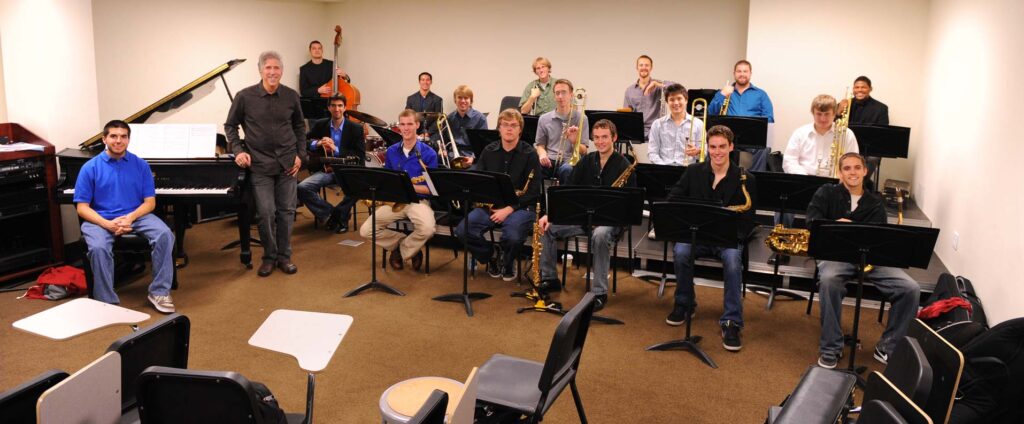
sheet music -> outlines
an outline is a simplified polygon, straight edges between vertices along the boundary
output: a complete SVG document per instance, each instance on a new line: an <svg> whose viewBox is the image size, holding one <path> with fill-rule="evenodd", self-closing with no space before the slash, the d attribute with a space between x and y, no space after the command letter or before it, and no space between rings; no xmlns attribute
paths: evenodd
<svg viewBox="0 0 1024 424"><path fill-rule="evenodd" d="M422 174L429 190L430 194L437 197L438 193L426 168L424 168L424 172Z"/></svg>
<svg viewBox="0 0 1024 424"><path fill-rule="evenodd" d="M145 158L208 158L216 156L216 124L129 124L131 131L130 143L128 150L140 157Z"/></svg>

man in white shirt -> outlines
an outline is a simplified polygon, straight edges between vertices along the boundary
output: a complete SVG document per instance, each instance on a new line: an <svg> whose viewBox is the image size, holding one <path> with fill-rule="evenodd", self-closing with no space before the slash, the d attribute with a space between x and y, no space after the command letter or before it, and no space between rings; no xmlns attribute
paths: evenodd
<svg viewBox="0 0 1024 424"><path fill-rule="evenodd" d="M670 114L656 120L652 123L649 135L648 154L650 162L654 164L684 166L695 163L700 151L700 141L703 137L704 129L704 123L686 112L686 106L688 102L686 88L679 84L671 84L664 90Z"/></svg>
<svg viewBox="0 0 1024 424"><path fill-rule="evenodd" d="M836 137L834 130L834 120L837 102L831 95L822 94L814 98L811 107L811 111L814 118L813 123L802 126L796 129L791 136L784 152L783 165L784 172L792 174L828 176L833 176L833 168L837 165L831 162L832 144ZM855 136L852 131L846 130L843 139L841 154L850 152L859 154L859 147Z"/></svg>

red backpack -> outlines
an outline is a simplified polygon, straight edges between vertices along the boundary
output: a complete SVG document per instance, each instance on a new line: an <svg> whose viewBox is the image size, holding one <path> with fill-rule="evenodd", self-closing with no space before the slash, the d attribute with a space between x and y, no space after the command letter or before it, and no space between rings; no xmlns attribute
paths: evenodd
<svg viewBox="0 0 1024 424"><path fill-rule="evenodd" d="M29 288L22 297L27 297L33 299L59 300L64 298L82 295L87 292L86 280L84 270L70 266L50 267L38 276L36 284Z"/></svg>

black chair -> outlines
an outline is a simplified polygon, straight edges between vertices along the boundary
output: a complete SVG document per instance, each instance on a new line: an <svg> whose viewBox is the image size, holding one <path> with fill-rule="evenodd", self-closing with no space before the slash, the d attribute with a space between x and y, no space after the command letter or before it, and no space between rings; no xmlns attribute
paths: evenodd
<svg viewBox="0 0 1024 424"><path fill-rule="evenodd" d="M122 410L124 414L133 416L138 413L134 409L136 405L136 380L143 371L152 366L162 366L186 369L188 365L190 330L190 321L187 316L176 313L165 317L151 326L123 337L113 342L106 351L117 351L121 357Z"/></svg>
<svg viewBox="0 0 1024 424"><path fill-rule="evenodd" d="M925 412L881 374L873 371L868 377L864 393L863 405L866 409L867 417L863 412L857 422L870 423L890 423L929 424L933 422Z"/></svg>
<svg viewBox="0 0 1024 424"><path fill-rule="evenodd" d="M567 385L571 388L576 408L582 423L587 422L575 379L593 313L595 298L592 293L587 293L578 304L566 313L557 326L545 364L500 354L493 355L479 370L478 402L486 407L511 410L528 417L526 422L533 423L540 422L547 411Z"/></svg>
<svg viewBox="0 0 1024 424"><path fill-rule="evenodd" d="M921 321L915 318L909 325L906 335L913 338L919 343L926 358L933 371L932 382L927 402L919 405L927 414L933 422L944 423L948 421L954 400L957 394L961 375L964 367L964 356L959 350Z"/></svg>
<svg viewBox="0 0 1024 424"><path fill-rule="evenodd" d="M517 110L519 109L519 105L521 98L520 96L504 96L500 102L499 113L504 110L508 108L513 108Z"/></svg>
<svg viewBox="0 0 1024 424"><path fill-rule="evenodd" d="M875 399L864 404L858 419L859 422L878 424L907 424L907 421L900 415L898 410L888 402L879 399Z"/></svg>
<svg viewBox="0 0 1024 424"><path fill-rule="evenodd" d="M114 281L115 288L118 284L118 272L119 266L130 266L129 274L133 275L142 272L145 268L144 263L150 259L152 250L147 239L141 235L130 233L115 237L112 249L115 264ZM83 269L86 277L87 293L89 298L94 298L93 291L94 277L89 258L83 253ZM173 266L172 271L172 290L178 290L177 266ZM83 237L81 241L83 252L87 252L88 248Z"/></svg>
<svg viewBox="0 0 1024 424"><path fill-rule="evenodd" d="M442 390L434 389L419 411L406 423L411 424L445 424L445 418L448 401L448 394Z"/></svg>
<svg viewBox="0 0 1024 424"><path fill-rule="evenodd" d="M837 418L845 416L848 411L847 405L855 389L856 377L850 374L835 370L826 369L815 366L809 366L797 386L781 408L773 407L769 412L769 423L776 424L790 423L831 422L836 422Z"/></svg>
<svg viewBox="0 0 1024 424"><path fill-rule="evenodd" d="M931 390L933 377L932 369L922 348L916 339L904 336L897 344L889 356L883 375L895 385L899 390L905 394L917 405L925 405Z"/></svg>
<svg viewBox="0 0 1024 424"><path fill-rule="evenodd" d="M40 395L68 377L68 373L57 370L49 370L20 385L0 394L0 416L4 423L17 424L33 424L37 422L36 407Z"/></svg>
<svg viewBox="0 0 1024 424"><path fill-rule="evenodd" d="M138 381L138 401L140 417L143 424L182 423L212 423L229 424L242 423L269 424L275 422L265 416L260 404L262 400L253 383L240 374L234 372L200 371L154 366L149 368L140 375ZM304 423L305 417L301 414L286 414L287 423Z"/></svg>

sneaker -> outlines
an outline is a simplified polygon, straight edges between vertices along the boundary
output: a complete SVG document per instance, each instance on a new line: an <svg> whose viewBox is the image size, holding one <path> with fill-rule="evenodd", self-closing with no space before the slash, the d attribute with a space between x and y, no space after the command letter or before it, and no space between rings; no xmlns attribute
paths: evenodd
<svg viewBox="0 0 1024 424"><path fill-rule="evenodd" d="M722 331L723 347L727 350L735 352L741 350L742 346L740 335L741 327L733 321L727 321L721 325Z"/></svg>
<svg viewBox="0 0 1024 424"><path fill-rule="evenodd" d="M172 297L169 295L156 295L150 294L148 297L149 302L153 305L155 309L162 313L170 314L175 312L175 308Z"/></svg>
<svg viewBox="0 0 1024 424"><path fill-rule="evenodd" d="M503 268L501 276L504 281L512 281L517 279L518 275L518 270L515 263Z"/></svg>
<svg viewBox="0 0 1024 424"><path fill-rule="evenodd" d="M874 359L875 359L883 364L887 364L888 353L882 350L878 347L876 346L874 350L874 356L873 354Z"/></svg>
<svg viewBox="0 0 1024 424"><path fill-rule="evenodd" d="M687 307L680 305L675 305L672 311L666 319L666 324L673 326L678 326L682 325L685 321L691 314Z"/></svg>
<svg viewBox="0 0 1024 424"><path fill-rule="evenodd" d="M838 363L838 358L835 354L829 353L822 353L819 357L817 362L818 366L827 369L835 369Z"/></svg>
<svg viewBox="0 0 1024 424"><path fill-rule="evenodd" d="M545 293L558 292L562 291L562 286L559 279L555 278L556 279L547 279L543 280L539 283L538 290Z"/></svg>
<svg viewBox="0 0 1024 424"><path fill-rule="evenodd" d="M606 305L608 301L608 297L607 294L595 295L595 303L593 312L595 313L603 309Z"/></svg>
<svg viewBox="0 0 1024 424"><path fill-rule="evenodd" d="M656 238L655 230L653 229L651 229L648 233L648 238L652 240L655 240Z"/></svg>
<svg viewBox="0 0 1024 424"><path fill-rule="evenodd" d="M501 268L496 257L492 257L487 263L486 267L488 275L493 278L498 278L502 276Z"/></svg>

